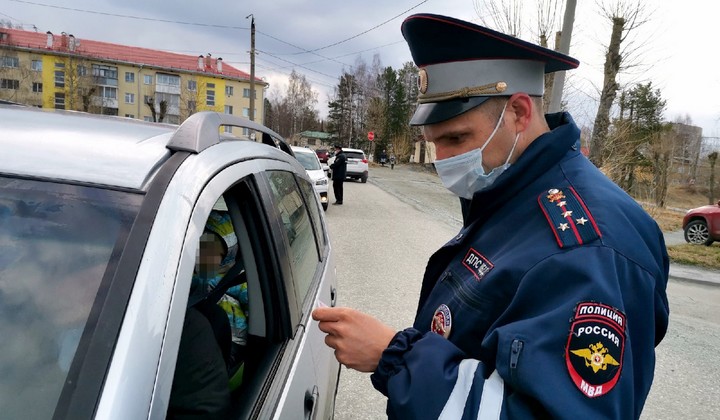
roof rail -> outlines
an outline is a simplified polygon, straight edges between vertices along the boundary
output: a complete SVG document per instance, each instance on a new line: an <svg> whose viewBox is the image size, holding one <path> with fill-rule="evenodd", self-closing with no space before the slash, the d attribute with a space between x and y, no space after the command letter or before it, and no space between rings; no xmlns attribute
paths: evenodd
<svg viewBox="0 0 720 420"><path fill-rule="evenodd" d="M291 148L279 134L262 125L242 117L214 112L199 112L192 115L181 124L170 140L167 147L175 151L186 151L198 154L207 148L220 142L220 127L227 126L246 128L257 131L262 132L262 143L278 148L293 156Z"/></svg>

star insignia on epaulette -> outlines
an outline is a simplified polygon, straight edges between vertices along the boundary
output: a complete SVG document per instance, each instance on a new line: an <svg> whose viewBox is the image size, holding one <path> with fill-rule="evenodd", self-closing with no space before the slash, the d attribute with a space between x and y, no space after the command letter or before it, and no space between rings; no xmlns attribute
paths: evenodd
<svg viewBox="0 0 720 420"><path fill-rule="evenodd" d="M590 211L577 192L571 185L561 189L553 188L540 193L537 199L545 217L549 223L558 245L562 248L586 244L601 237L597 224Z"/></svg>

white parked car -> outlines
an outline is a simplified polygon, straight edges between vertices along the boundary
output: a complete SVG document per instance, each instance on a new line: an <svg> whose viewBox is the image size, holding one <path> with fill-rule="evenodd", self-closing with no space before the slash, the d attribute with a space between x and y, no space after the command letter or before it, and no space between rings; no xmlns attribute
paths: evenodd
<svg viewBox="0 0 720 420"><path fill-rule="evenodd" d="M343 151L347 158L347 169L346 178L350 178L361 181L362 183L366 183L369 175L369 171L368 160L365 155L364 151L359 149L343 148ZM335 159L335 156L328 159L328 165L331 166ZM329 175L330 177L333 171L330 168Z"/></svg>
<svg viewBox="0 0 720 420"><path fill-rule="evenodd" d="M294 146L291 148L296 158L306 170L310 178L317 193L324 210L327 210L328 206L328 180L326 173L321 164L316 153L312 149Z"/></svg>
<svg viewBox="0 0 720 420"><path fill-rule="evenodd" d="M332 419L340 367L310 314L320 303L334 306L337 298L334 257L324 218L310 178L278 134L247 119L210 112L196 113L179 126L149 123L128 119L0 104L0 373L0 406L2 419L159 419L179 417L190 412L214 414L214 418ZM218 260L201 259L211 221L223 220ZM229 270L210 273L219 282L207 288L196 287L206 268L222 260ZM262 143L221 133L221 126L244 127L257 132ZM227 316L228 295L234 286L243 292L241 312ZM206 396L214 392L209 401L197 399L194 391ZM191 331L190 314L198 321ZM218 387L205 386L210 377Z"/></svg>

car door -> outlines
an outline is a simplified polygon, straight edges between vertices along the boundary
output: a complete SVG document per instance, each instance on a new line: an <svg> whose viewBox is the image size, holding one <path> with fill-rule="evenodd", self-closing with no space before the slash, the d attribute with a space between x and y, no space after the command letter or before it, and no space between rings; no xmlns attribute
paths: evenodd
<svg viewBox="0 0 720 420"><path fill-rule="evenodd" d="M327 392L334 396L334 388L329 391L324 383L337 381L337 369L332 381L323 378L323 384L318 386L315 370L315 357L308 342L309 311L301 313L302 308L310 308L312 299L304 297L299 304L295 287L305 287L303 296L315 296L319 286L320 273L325 271L316 240L315 225L322 223L316 214L312 220L301 192L293 193L284 201L273 194L270 178L263 173L274 170L282 176L272 178L292 180L294 190L299 191L295 177L298 170L288 163L275 160L258 159L233 165L223 170L206 183L195 203L185 235L172 298L150 411L152 418L164 418L170 401L182 328L187 306L199 238L209 215L219 201L224 201L236 232L248 279L249 314L248 343L249 352L242 384L232 395L231 418L295 417L306 410L309 417L316 411L313 401L321 401L323 407L329 406ZM312 272L310 280L295 282L289 256L294 255L296 264L305 260L294 253L301 248L291 248L290 244L312 243L314 257L301 268L302 273ZM332 300L328 289L326 301ZM276 211L281 204L284 212ZM317 199L312 202L317 208Z"/></svg>
<svg viewBox="0 0 720 420"><path fill-rule="evenodd" d="M324 343L324 335L310 315L313 308L319 304L334 305L336 300L335 278L331 263L329 241L322 216L310 182L305 178L286 171L267 171L265 175L275 204L273 208L275 216L285 234L282 239L287 256L284 260L288 262L290 271L288 289L294 292L288 296L298 315L296 338L304 337L296 357L297 369L291 377L285 391L286 401L278 407L275 418L295 418L298 414L297 408L301 403L304 408L303 412L306 418L328 418L332 416L339 368L331 350ZM308 382L308 378L314 378L315 383Z"/></svg>

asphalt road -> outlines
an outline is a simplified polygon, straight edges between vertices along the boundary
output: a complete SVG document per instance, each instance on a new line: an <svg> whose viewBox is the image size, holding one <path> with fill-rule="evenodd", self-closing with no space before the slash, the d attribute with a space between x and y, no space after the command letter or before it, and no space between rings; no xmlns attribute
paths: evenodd
<svg viewBox="0 0 720 420"><path fill-rule="evenodd" d="M330 206L326 214L332 242L335 250L339 283L338 305L353 307L371 314L397 329L402 329L412 324L422 277L428 257L447 240L456 234L461 224L457 199L443 188L434 174L397 165L395 170L372 166L369 183L346 182L344 206ZM720 419L720 387L717 380L720 376L720 366L713 356L720 347L720 287L708 285L671 280L668 289L671 311L670 327L665 338L656 351L657 360L655 380L642 419ZM342 368L336 408L336 419L376 419L385 417L385 398L372 388L369 375Z"/></svg>

